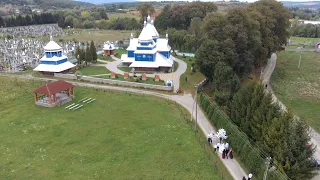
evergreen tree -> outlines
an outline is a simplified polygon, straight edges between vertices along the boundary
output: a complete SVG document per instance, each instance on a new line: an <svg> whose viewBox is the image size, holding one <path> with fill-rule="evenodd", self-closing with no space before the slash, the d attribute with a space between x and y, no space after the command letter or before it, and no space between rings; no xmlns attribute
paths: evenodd
<svg viewBox="0 0 320 180"><path fill-rule="evenodd" d="M82 60L81 55L82 57L82 52L80 51L82 51L79 46L77 46L75 54L77 61L78 59L78 64L81 65L82 64Z"/></svg>
<svg viewBox="0 0 320 180"><path fill-rule="evenodd" d="M85 57L86 67L88 63L92 62L92 52L91 54L89 43L87 43L85 54Z"/></svg>
<svg viewBox="0 0 320 180"><path fill-rule="evenodd" d="M97 60L97 54L95 45L93 41L91 41L90 45L90 49L92 58L92 62L96 62Z"/></svg>

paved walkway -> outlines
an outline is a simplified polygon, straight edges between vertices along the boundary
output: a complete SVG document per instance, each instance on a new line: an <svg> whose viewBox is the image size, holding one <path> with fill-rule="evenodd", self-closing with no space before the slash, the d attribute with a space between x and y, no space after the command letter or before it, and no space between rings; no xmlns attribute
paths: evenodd
<svg viewBox="0 0 320 180"><path fill-rule="evenodd" d="M155 76L155 74L158 74L159 75L161 80L167 81L168 80L172 80L174 88L174 92L176 92L179 90L180 86L180 76L187 71L187 64L183 61L172 56L171 56L175 62L176 61L179 64L178 68L175 72L169 73L160 73L151 74L147 74L146 73L147 77L154 78ZM107 62L106 67L109 71L114 72L117 74L119 74L123 75L125 72L121 71L123 70L118 69L118 65L121 63L121 59L118 58L114 56L110 56L116 61L111 62ZM137 73L136 75L140 76L142 74Z"/></svg>
<svg viewBox="0 0 320 180"><path fill-rule="evenodd" d="M267 85L267 90L272 93L272 97L274 102L277 102L282 110L283 111L287 111L287 109L285 105L277 98L270 84L270 80L273 72L276 66L277 58L276 54L274 53L268 61L267 65L263 73L263 84L266 85ZM316 144L316 150L314 154L314 158L320 160L320 136L314 129L310 127L310 131L311 141L315 146ZM319 180L320 178L320 174L312 178L315 180ZM299 118L296 116L295 114L295 118Z"/></svg>
<svg viewBox="0 0 320 180"><path fill-rule="evenodd" d="M178 103L184 107L191 113L192 113L192 108L194 100L191 94L179 95L170 95L149 91L137 89L122 87L93 84L80 82L71 82L73 81L69 82L77 86L87 87L94 88L99 88L103 89L121 91L135 93L139 94L143 94L155 96L167 99L174 101ZM247 176L245 172L237 161L236 159L222 159L221 154L219 154L219 157L231 175L235 180L241 180L243 176ZM197 121L198 125L204 133L205 135L212 131L216 132L212 125L211 125L199 106L197 108L198 112L198 116ZM17 77L29 79L52 80L56 80L57 79L43 78L38 78L26 75L9 75L9 74L5 76L8 76ZM194 108L193 117L194 119L195 117L195 110ZM0 74L0 75L4 75L5 74Z"/></svg>

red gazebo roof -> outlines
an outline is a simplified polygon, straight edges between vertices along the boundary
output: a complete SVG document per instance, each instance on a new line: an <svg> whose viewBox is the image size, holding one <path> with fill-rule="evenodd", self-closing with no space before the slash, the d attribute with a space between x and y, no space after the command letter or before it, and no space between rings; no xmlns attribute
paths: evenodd
<svg viewBox="0 0 320 180"><path fill-rule="evenodd" d="M66 82L62 80L58 80L58 81L53 82L45 85L35 90L34 93L47 95L49 96L60 92L71 88L75 86L74 85L70 83Z"/></svg>

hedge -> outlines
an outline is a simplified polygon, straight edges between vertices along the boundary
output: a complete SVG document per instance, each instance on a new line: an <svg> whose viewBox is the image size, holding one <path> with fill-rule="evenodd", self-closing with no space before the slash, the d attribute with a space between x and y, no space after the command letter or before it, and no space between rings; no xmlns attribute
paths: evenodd
<svg viewBox="0 0 320 180"><path fill-rule="evenodd" d="M209 97L207 95L200 93L200 105L205 112L208 118L211 122L216 128L223 128L226 130L228 137L228 142L233 150L233 152L237 155L240 160L245 166L245 167L255 175L256 179L263 179L264 172L266 167L265 166L265 157L260 153L259 149L252 144L246 134L239 129L216 103L210 101ZM276 170L268 173L268 180L272 179L283 179L287 176L280 171Z"/></svg>

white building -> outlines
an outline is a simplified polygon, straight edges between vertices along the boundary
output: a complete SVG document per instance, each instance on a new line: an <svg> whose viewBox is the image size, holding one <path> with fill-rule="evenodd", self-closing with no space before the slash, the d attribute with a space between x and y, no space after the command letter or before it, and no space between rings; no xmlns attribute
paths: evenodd
<svg viewBox="0 0 320 180"><path fill-rule="evenodd" d="M132 33L131 35L129 47L127 49L128 53L121 56L121 60L123 65L127 65L132 68L135 68L136 71L168 71L172 70L173 65L173 61L170 55L171 48L168 44L168 34L166 34L166 38L160 38L159 34L153 24L153 19L152 21L149 15L144 23L144 27L140 34L138 38L133 38Z"/></svg>
<svg viewBox="0 0 320 180"><path fill-rule="evenodd" d="M70 71L75 65L68 61L68 60L67 56L63 55L62 51L62 47L60 47L57 43L53 41L52 37L51 35L50 40L50 41L44 48L45 53L43 57L40 59L40 63L39 64L34 70L40 72L45 75L52 75L55 73L65 73Z"/></svg>

